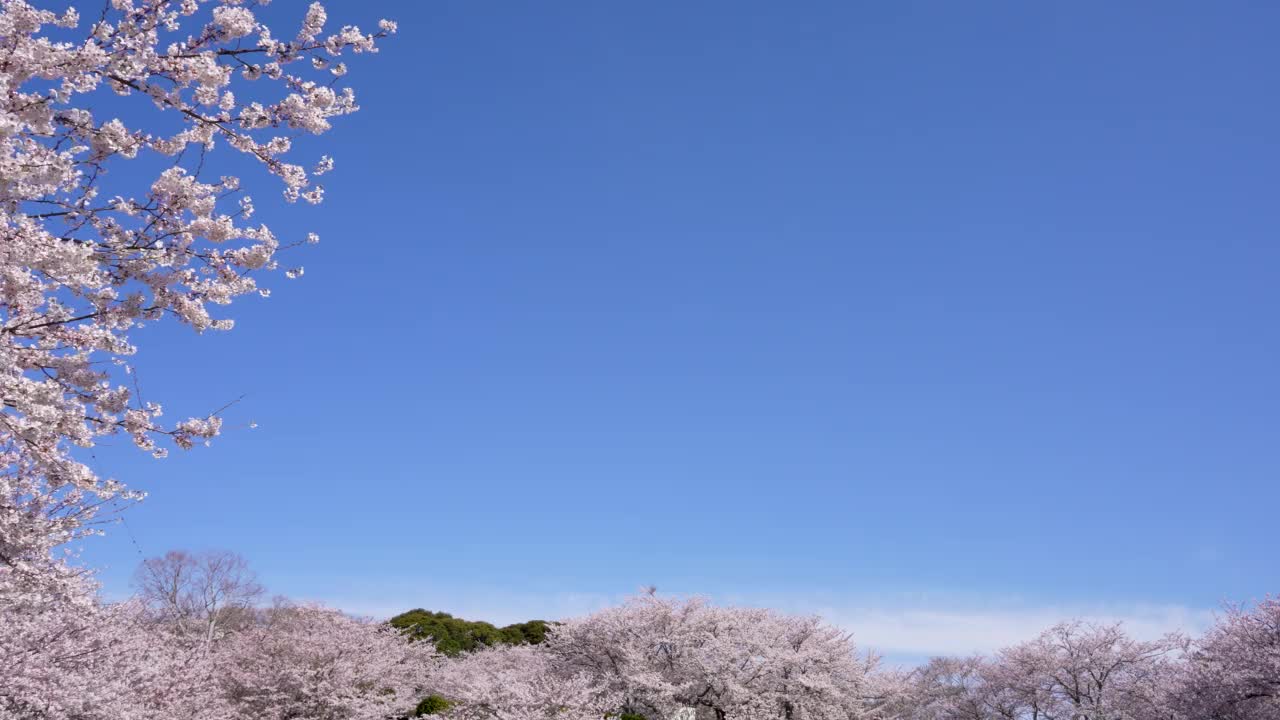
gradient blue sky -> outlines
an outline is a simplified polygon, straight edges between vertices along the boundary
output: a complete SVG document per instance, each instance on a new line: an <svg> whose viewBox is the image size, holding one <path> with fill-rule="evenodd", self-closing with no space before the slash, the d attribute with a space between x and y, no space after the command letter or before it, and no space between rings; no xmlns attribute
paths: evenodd
<svg viewBox="0 0 1280 720"><path fill-rule="evenodd" d="M101 468L152 495L86 551L111 595L124 593L139 553L220 547L244 553L274 591L380 615L419 605L502 621L583 611L651 582L663 590L827 612L878 647L901 656L984 648L1070 612L1128 619L1151 630L1196 623L1221 602L1280 590L1276 522L1280 460L1280 243L1280 105L1274 89L1280 7L1265 3L783 2L342 2L329 3L332 19L370 26L382 14L400 20L401 35L350 75L364 109L329 136L337 162L324 206L263 210L283 234L319 229L325 241L299 255L306 278L275 283L275 296L239 306L235 332L197 338L179 328L147 330L138 366L145 396L164 400L171 416L204 412L244 393L216 446L155 461L115 443L96 452ZM292 25L305 3L279 0L269 10Z"/></svg>

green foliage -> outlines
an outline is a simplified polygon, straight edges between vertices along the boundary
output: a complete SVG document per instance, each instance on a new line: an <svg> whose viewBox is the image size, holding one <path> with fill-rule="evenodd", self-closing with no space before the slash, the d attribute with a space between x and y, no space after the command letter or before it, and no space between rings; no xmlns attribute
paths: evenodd
<svg viewBox="0 0 1280 720"><path fill-rule="evenodd" d="M438 714L450 708L453 703L438 695L430 695L419 702L414 713L415 717Z"/></svg>
<svg viewBox="0 0 1280 720"><path fill-rule="evenodd" d="M405 632L411 637L418 640L432 639L440 653L451 656L485 647L500 645L537 644L546 640L548 622L537 620L500 627L481 621L469 621L441 612L432 612L418 608L390 618L389 624ZM431 695L420 701L415 709L414 717L441 714L450 707L453 703L440 695Z"/></svg>
<svg viewBox="0 0 1280 720"><path fill-rule="evenodd" d="M432 612L422 609L414 609L392 618L389 622L392 626L405 631L415 639L432 638L438 650L445 655L454 656L480 648L501 645L537 644L545 641L548 624L544 621L536 620L510 625L500 628L484 621L469 621L441 612Z"/></svg>
<svg viewBox="0 0 1280 720"><path fill-rule="evenodd" d="M503 643L512 645L521 644L539 644L545 641L547 634L548 622L540 620L532 620L527 622L509 625L499 629Z"/></svg>

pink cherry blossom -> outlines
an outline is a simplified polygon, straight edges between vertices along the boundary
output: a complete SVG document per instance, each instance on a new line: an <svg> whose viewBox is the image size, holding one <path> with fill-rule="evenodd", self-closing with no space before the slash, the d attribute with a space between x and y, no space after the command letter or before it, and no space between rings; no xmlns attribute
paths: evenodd
<svg viewBox="0 0 1280 720"><path fill-rule="evenodd" d="M268 225L253 221L254 205L238 177L212 174L219 145L246 156L279 180L285 199L319 202L324 190L303 166L332 167L326 158L292 158L290 133L324 133L334 119L357 110L350 88L332 88L333 75L313 67L348 52L373 52L391 28L367 34L352 26L291 41L278 41L240 0L110 1L101 13L51 12L21 0L0 0L0 40L6 58L0 80L0 473L0 717L146 717L141 708L166 705L139 697L129 711L123 686L200 677L171 671L173 665L195 669L205 659L171 637L134 631L142 621L133 610L98 605L92 580L69 560L68 544L97 531L95 516L104 505L141 498L118 481L98 475L83 458L104 436L126 435L143 451L163 457L167 442L184 449L208 442L222 430L218 411L165 424L161 404L140 398L131 337L138 327L173 320L200 333L234 327L226 307L245 295L264 294L279 251L304 240L280 241ZM126 162L159 157L169 166L148 180L115 182L111 171ZM90 109L132 105L120 118ZM170 703L162 717L191 717Z"/></svg>
<svg viewBox="0 0 1280 720"><path fill-rule="evenodd" d="M143 451L162 457L166 440L183 449L207 442L222 430L218 411L165 424L161 405L138 396L131 331L151 322L176 321L200 332L233 328L226 307L242 296L268 293L262 284L277 267L276 253L305 239L281 241L268 225L253 221L254 205L238 177L211 175L219 145L248 157L281 181L285 199L319 202L324 194L314 177L333 167L329 157L291 160L292 132L324 133L335 119L357 110L352 89L332 86L333 74L315 69L348 52L374 52L393 24L369 34L349 25L323 36L324 9L316 3L306 13L303 32L295 40L279 41L241 0L188 0L179 3L112 0L104 13L82 18L73 10L58 15L21 0L1 0L0 35L6 58L0 78L0 418L0 608L22 594L67 595L82 590L52 551L91 531L94 514L104 503L141 497L86 465L78 449L93 447L102 437L124 433ZM170 166L142 185L110 182L110 170L130 160L171 155ZM111 93L134 105L127 117L98 116L91 109ZM210 398L211 409L227 400Z"/></svg>

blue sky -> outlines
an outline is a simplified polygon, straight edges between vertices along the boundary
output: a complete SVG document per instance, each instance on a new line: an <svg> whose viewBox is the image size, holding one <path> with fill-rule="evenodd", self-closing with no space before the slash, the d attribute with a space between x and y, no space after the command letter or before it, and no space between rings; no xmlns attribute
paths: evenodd
<svg viewBox="0 0 1280 720"><path fill-rule="evenodd" d="M330 18L372 26L381 14L398 19L402 33L349 75L364 109L328 136L337 164L324 206L262 209L282 234L320 230L324 242L299 254L305 278L275 282L273 298L239 305L234 333L196 337L180 328L146 330L139 362L143 392L178 416L207 411L243 394L216 446L155 461L116 442L96 452L101 468L152 495L85 551L111 594L123 594L140 553L219 547L244 553L273 591L380 615L419 606L501 621L582 612L652 582L662 590L826 612L878 647L901 656L978 649L1072 613L1122 618L1151 631L1198 623L1217 605L1280 590L1274 519L1280 496L1279 249L1280 105L1270 88L1280 8L1258 3L1070 3L470 2L330 3ZM278 1L270 14L294 22L304 4Z"/></svg>

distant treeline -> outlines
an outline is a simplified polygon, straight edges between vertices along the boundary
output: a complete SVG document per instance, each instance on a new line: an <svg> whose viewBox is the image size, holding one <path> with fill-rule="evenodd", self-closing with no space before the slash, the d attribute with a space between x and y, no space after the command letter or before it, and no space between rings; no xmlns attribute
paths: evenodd
<svg viewBox="0 0 1280 720"><path fill-rule="evenodd" d="M505 645L540 644L545 640L549 623L542 620L535 620L499 627L485 621L471 621L455 617L448 613L430 611L419 608L405 612L390 619L389 624L404 631L415 639L432 638L438 651L450 657L481 648Z"/></svg>

